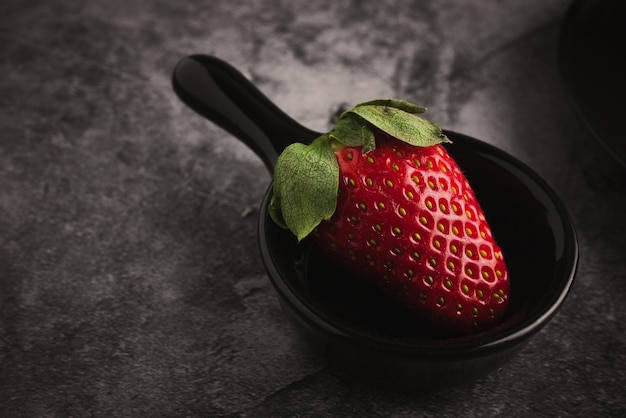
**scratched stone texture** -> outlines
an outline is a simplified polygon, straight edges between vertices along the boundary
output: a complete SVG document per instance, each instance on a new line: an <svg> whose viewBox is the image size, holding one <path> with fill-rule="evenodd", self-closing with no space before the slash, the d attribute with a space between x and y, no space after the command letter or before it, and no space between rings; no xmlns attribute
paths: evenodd
<svg viewBox="0 0 626 418"><path fill-rule="evenodd" d="M626 414L626 304L626 219L626 172L594 140L577 114L560 79L556 55L561 20L570 2L565 0L378 1L151 1L5 0L0 3L0 351L0 415L10 417L71 416L303 416L614 416ZM428 106L429 116L443 126L495 144L528 164L549 182L567 205L578 230L582 256L575 285L562 310L513 360L488 377L440 392L406 395L378 387L362 386L331 370L294 333L265 274L256 246L258 206L271 178L259 158L230 135L185 107L172 92L170 77L177 60L192 53L212 54L232 63L291 116L312 129L325 130L338 109L368 99L394 96Z"/></svg>

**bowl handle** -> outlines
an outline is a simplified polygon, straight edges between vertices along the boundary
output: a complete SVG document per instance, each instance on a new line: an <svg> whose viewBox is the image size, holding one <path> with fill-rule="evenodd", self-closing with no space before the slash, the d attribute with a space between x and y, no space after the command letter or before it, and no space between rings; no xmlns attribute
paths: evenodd
<svg viewBox="0 0 626 418"><path fill-rule="evenodd" d="M173 73L172 82L174 90L178 96L187 106L232 134L253 150L262 160L270 172L272 172L277 158L284 148L294 142L310 142L320 134L304 127L288 116L263 94L251 81L229 64L215 57L204 55L192 55L182 59L177 65Z"/></svg>

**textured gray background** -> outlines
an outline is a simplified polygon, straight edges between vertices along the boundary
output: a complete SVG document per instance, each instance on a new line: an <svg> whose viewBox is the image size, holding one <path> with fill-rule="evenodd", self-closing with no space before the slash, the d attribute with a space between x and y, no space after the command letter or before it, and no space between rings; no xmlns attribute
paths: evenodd
<svg viewBox="0 0 626 418"><path fill-rule="evenodd" d="M388 1L384 2L260 0L252 1L65 1L3 0L0 4L0 378L0 416L494 416L617 415L626 413L626 303L626 219L626 172L599 147L577 115L560 80L556 58L559 25L569 0ZM393 96L428 105L430 117L446 128L469 134L501 147L530 165L556 189L570 210L579 232L581 259L576 283L561 312L511 362L486 378L437 393L405 395L357 385L330 370L299 341L283 315L261 263L255 241L257 208L270 179L260 160L236 140L182 105L171 91L170 74L179 58L192 53L216 54L242 70L285 111L312 129L325 130L336 107L368 99Z"/></svg>

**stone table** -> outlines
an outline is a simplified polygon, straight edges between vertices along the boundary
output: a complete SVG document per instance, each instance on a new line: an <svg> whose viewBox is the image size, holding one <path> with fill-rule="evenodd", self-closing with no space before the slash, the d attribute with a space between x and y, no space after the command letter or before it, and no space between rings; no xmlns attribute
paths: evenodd
<svg viewBox="0 0 626 418"><path fill-rule="evenodd" d="M594 139L577 113L562 82L557 61L558 32L569 0L487 1L269 1L64 1L6 0L0 3L0 190L0 415L10 417L67 416L395 416L601 416L626 414L626 256L626 171ZM271 179L260 159L230 135L185 107L171 91L170 77L177 60L192 53L214 54L240 69L289 114L311 129L326 130L337 108L368 99L393 96L429 106L429 117L444 127L476 137L500 147L528 164L548 181L568 206L580 237L581 257L574 288L557 316L510 362L485 378L442 391L407 394L359 384L330 369L295 334L281 310L258 254L256 240L257 207Z"/></svg>

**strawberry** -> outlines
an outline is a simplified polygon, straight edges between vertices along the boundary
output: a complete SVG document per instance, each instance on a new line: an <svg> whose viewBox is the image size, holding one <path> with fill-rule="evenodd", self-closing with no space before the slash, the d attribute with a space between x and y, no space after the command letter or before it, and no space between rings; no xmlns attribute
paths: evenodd
<svg viewBox="0 0 626 418"><path fill-rule="evenodd" d="M434 324L447 329L465 333L482 330L497 323L503 317L509 298L508 273L501 250L495 241L475 194L461 170L442 144L450 142L437 125L418 116L425 108L401 101L390 99L363 103L342 114L331 131L320 136L309 145L295 143L286 148L277 161L274 178L274 194L269 208L274 221L293 232L299 241L310 235L329 257L389 294Z"/></svg>

